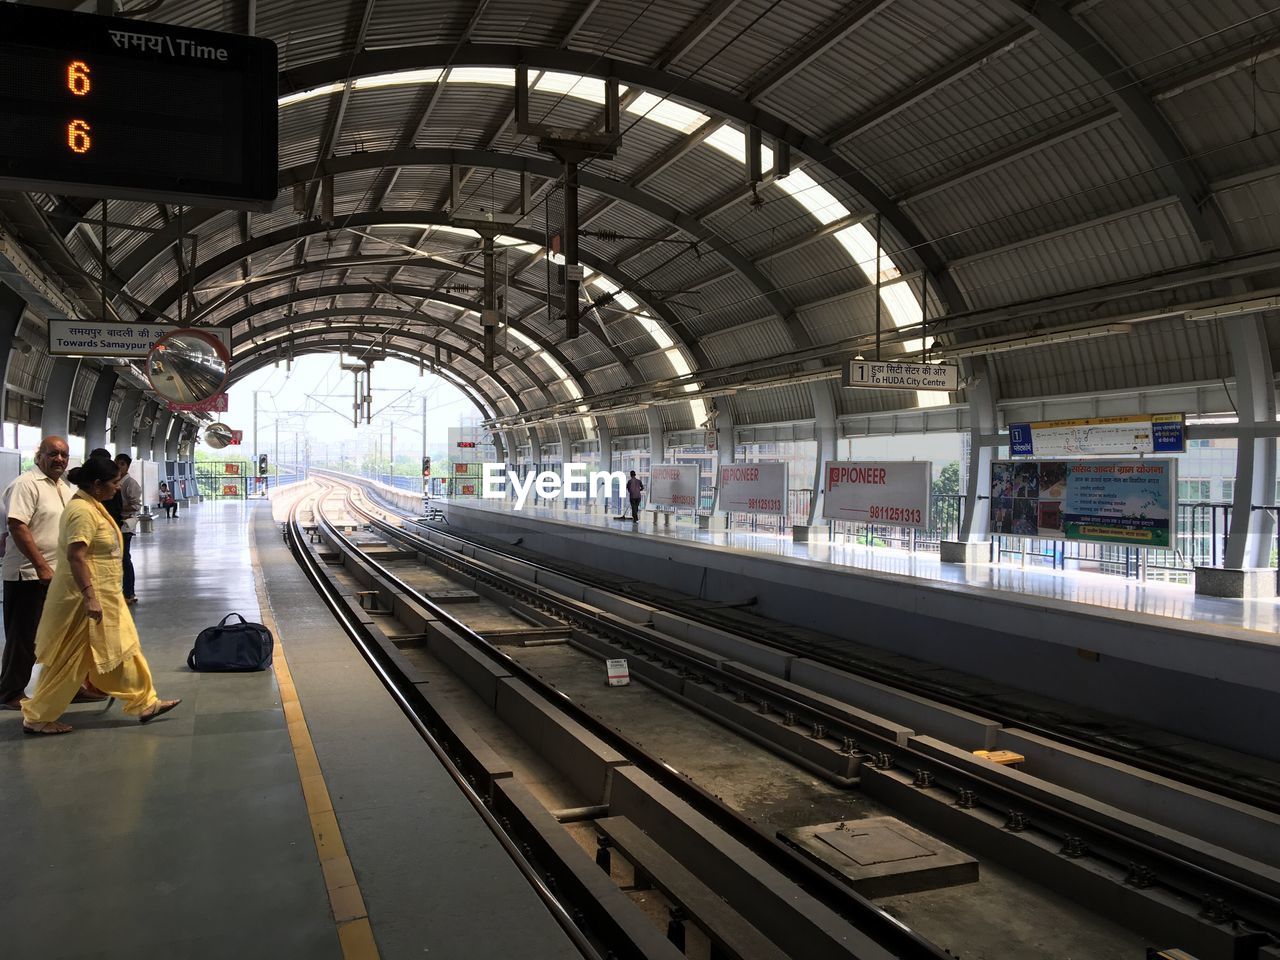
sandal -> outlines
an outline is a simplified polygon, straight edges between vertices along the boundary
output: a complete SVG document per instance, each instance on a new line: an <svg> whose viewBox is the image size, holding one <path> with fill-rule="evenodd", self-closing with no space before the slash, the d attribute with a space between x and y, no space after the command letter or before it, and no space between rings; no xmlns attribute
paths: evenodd
<svg viewBox="0 0 1280 960"><path fill-rule="evenodd" d="M73 728L68 725L56 722L45 722L32 725L24 721L23 724L23 730L24 734L36 735L59 735L72 732Z"/></svg>
<svg viewBox="0 0 1280 960"><path fill-rule="evenodd" d="M170 701L162 701L158 700L149 710L138 717L140 723L145 724L177 707L182 702L180 698Z"/></svg>

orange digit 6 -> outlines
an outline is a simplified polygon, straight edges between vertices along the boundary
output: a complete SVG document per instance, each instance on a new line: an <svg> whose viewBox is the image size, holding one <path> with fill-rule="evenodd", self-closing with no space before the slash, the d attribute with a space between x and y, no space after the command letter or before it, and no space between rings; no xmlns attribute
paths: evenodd
<svg viewBox="0 0 1280 960"><path fill-rule="evenodd" d="M89 135L91 128L87 122L77 119L70 122L67 128L67 143L71 150L78 154L86 154L92 145L92 141Z"/></svg>
<svg viewBox="0 0 1280 960"><path fill-rule="evenodd" d="M67 87L75 96L85 96L90 92L91 87L89 66L82 61L74 60L67 66Z"/></svg>

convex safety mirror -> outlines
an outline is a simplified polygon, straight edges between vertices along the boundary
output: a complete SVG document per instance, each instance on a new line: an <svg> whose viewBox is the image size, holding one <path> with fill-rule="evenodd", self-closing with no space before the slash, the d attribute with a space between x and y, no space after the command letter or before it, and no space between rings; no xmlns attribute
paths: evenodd
<svg viewBox="0 0 1280 960"><path fill-rule="evenodd" d="M222 449L233 443L234 438L232 429L227 424L220 422L215 422L205 427L203 438L207 445L215 449Z"/></svg>
<svg viewBox="0 0 1280 960"><path fill-rule="evenodd" d="M199 330L184 329L172 332L156 342L147 356L146 371L153 390L162 399L175 403L194 403L207 400L224 390L228 378L230 358L225 346L212 335Z"/></svg>

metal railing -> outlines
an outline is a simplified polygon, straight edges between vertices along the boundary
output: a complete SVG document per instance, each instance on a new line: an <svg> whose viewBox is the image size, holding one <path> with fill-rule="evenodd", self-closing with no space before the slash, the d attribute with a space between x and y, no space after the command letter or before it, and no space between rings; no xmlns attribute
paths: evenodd
<svg viewBox="0 0 1280 960"><path fill-rule="evenodd" d="M883 546L915 552L939 552L941 541L958 539L964 512L965 496L960 494L936 494L931 497L929 523L924 530L890 525L847 521L831 521L831 541L837 543L872 547Z"/></svg>

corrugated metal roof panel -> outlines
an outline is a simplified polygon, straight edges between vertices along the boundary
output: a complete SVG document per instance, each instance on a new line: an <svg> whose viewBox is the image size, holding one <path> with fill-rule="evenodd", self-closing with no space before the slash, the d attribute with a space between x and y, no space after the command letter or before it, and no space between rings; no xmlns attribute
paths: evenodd
<svg viewBox="0 0 1280 960"><path fill-rule="evenodd" d="M736 425L740 425L808 419L813 416L811 397L808 387L803 385L789 385L774 388L739 392L730 397Z"/></svg>
<svg viewBox="0 0 1280 960"><path fill-rule="evenodd" d="M420 89L411 87L386 87L353 91L344 114L337 145L334 152L337 156L356 152L372 152L392 149L398 146L413 113L413 109L421 95Z"/></svg>
<svg viewBox="0 0 1280 960"><path fill-rule="evenodd" d="M841 245L815 245L772 259L761 266L773 283L794 305L801 306L843 295L866 285L866 275Z"/></svg>
<svg viewBox="0 0 1280 960"><path fill-rule="evenodd" d="M335 101L329 97L316 97L279 110L278 128L279 134L278 163L281 169L316 161L320 138L327 117Z"/></svg>
<svg viewBox="0 0 1280 960"><path fill-rule="evenodd" d="M515 43L554 46L559 43L568 27L576 18L581 5L570 2L541 2L533 7L523 0L490 0L472 34L472 41L482 43Z"/></svg>
<svg viewBox="0 0 1280 960"><path fill-rule="evenodd" d="M1171 4L1160 0L1128 0L1124 4L1105 3L1089 5L1079 16L1110 50L1141 79L1158 83L1183 70L1187 64L1206 59L1234 46L1248 43L1280 25L1280 11L1264 0L1216 0L1212 3Z"/></svg>
<svg viewBox="0 0 1280 960"><path fill-rule="evenodd" d="M459 40L470 19L473 8L468 4L423 3L418 0L376 0L372 9L365 46L371 49L390 48L420 44L443 43Z"/></svg>
<svg viewBox="0 0 1280 960"><path fill-rule="evenodd" d="M1104 222L1060 232L1040 240L978 256L952 265L950 273L961 287L970 306L977 308L1038 297L1154 272L1199 261L1201 252L1181 209L1173 201Z"/></svg>
<svg viewBox="0 0 1280 960"><path fill-rule="evenodd" d="M898 3L887 6L839 43L762 100L761 105L796 120L792 121L809 131L826 132L874 108L877 103L946 68L957 59L1018 22L1012 13L998 4L971 2L935 2L931 0L914 0L909 4Z"/></svg>
<svg viewBox="0 0 1280 960"><path fill-rule="evenodd" d="M1273 163L1280 149L1276 133L1280 130L1280 96L1267 91L1280 91L1280 59L1272 58L1257 63L1253 70L1241 70L1225 78L1191 88L1158 104L1176 132L1188 155L1194 157L1197 165L1211 179L1229 176Z"/></svg>
<svg viewBox="0 0 1280 960"><path fill-rule="evenodd" d="M980 68L843 144L838 150L888 187L893 194L910 193L914 186L1030 138L1103 104L1088 77L1063 57L1048 40L1037 36L990 60Z"/></svg>
<svg viewBox="0 0 1280 960"><path fill-rule="evenodd" d="M1280 169L1270 176L1254 180L1216 193L1217 200L1231 227L1232 235L1236 243L1237 252L1270 249L1280 246Z"/></svg>
<svg viewBox="0 0 1280 960"><path fill-rule="evenodd" d="M734 158L706 145L700 145L647 181L643 187L646 191L683 210L695 213L717 202L723 195L745 184L745 167Z"/></svg>
<svg viewBox="0 0 1280 960"><path fill-rule="evenodd" d="M785 327L777 320L767 319L734 327L720 333L707 335L700 338L699 342L712 364L725 365L767 358L785 356L792 348L790 338Z"/></svg>
<svg viewBox="0 0 1280 960"><path fill-rule="evenodd" d="M938 247L948 259L959 258L1087 221L1110 211L1126 209L1168 195L1157 173L1150 171L1150 161L1119 119L1112 123L969 180L909 203L907 209L929 236L939 237Z"/></svg>
<svg viewBox="0 0 1280 960"><path fill-rule="evenodd" d="M1007 398L1050 396L1200 381L1231 375L1225 342L1211 324L1178 320L1142 325L1128 334L1054 345L1050 348L1030 348L996 357L1002 395Z"/></svg>
<svg viewBox="0 0 1280 960"><path fill-rule="evenodd" d="M731 90L737 90L766 75L792 53L806 46L845 6L840 0L813 0L800 4L781 4L763 0L747 0L737 5L689 54L682 63L698 70L698 78Z"/></svg>
<svg viewBox="0 0 1280 960"><path fill-rule="evenodd" d="M640 7L626 0L602 0L567 45L572 49L594 52L609 51L612 56L635 62L653 62L687 23L691 22L706 4L697 0L668 0ZM578 6L562 20L566 31L583 7Z"/></svg>
<svg viewBox="0 0 1280 960"><path fill-rule="evenodd" d="M291 0L260 0L257 10L257 34L274 39L279 47L279 64L282 71L310 62L335 57L348 49L352 38L350 24L364 7L366 0L334 0L330 3L305 5Z"/></svg>

